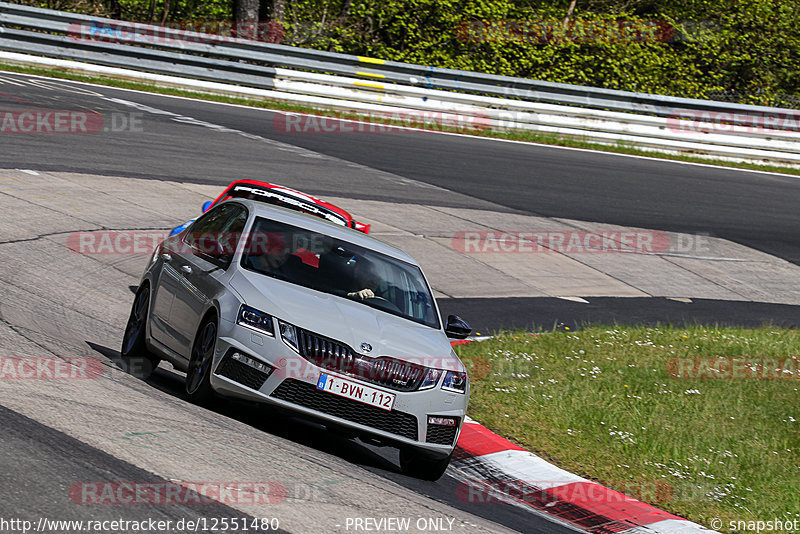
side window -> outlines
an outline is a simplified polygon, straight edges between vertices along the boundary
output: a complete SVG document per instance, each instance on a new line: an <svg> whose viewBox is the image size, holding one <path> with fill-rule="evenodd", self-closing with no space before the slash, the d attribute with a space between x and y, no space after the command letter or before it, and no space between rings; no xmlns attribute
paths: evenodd
<svg viewBox="0 0 800 534"><path fill-rule="evenodd" d="M207 212L194 222L184 238L184 240L191 248L198 248L202 238L212 237L217 234L222 230L224 224L231 215L231 209L236 206L228 204L214 208Z"/></svg>
<svg viewBox="0 0 800 534"><path fill-rule="evenodd" d="M213 209L204 215L194 223L185 237L185 241L191 248L193 254L200 256L226 269L230 264L248 217L247 211L243 206L236 204L226 204Z"/></svg>
<svg viewBox="0 0 800 534"><path fill-rule="evenodd" d="M248 218L248 212L244 207L236 206L236 210L228 220L222 231L223 241L222 239L223 250L231 256L227 261L229 262L235 252L239 242L242 237L244 228Z"/></svg>

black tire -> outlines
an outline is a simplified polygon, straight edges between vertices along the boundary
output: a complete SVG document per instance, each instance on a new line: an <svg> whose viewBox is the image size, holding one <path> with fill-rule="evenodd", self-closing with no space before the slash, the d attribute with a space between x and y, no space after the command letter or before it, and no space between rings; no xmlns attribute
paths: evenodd
<svg viewBox="0 0 800 534"><path fill-rule="evenodd" d="M121 366L125 372L143 380L148 379L158 365L161 360L148 351L145 340L150 296L149 285L143 284L137 291L125 331L120 352L121 358Z"/></svg>
<svg viewBox="0 0 800 534"><path fill-rule="evenodd" d="M185 387L188 398L196 404L208 404L214 397L214 393L210 383L211 370L216 343L218 330L217 322L215 316L208 316L201 324L196 335L192 348L190 361L187 370Z"/></svg>
<svg viewBox="0 0 800 534"><path fill-rule="evenodd" d="M437 456L433 456L426 452L411 448L400 448L400 464L402 473L408 476L429 481L436 481L444 474L450 462L453 453L445 457Z"/></svg>

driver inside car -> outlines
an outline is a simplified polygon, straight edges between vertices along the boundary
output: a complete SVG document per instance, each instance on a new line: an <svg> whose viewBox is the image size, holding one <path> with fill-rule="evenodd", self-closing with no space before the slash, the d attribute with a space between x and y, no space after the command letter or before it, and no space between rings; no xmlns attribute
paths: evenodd
<svg viewBox="0 0 800 534"><path fill-rule="evenodd" d="M361 288L347 293L347 297L362 300L373 298L377 296L375 292L377 288L378 281L373 269L367 260L363 259L356 263L355 267L352 287L357 288Z"/></svg>
<svg viewBox="0 0 800 534"><path fill-rule="evenodd" d="M375 289L377 285L377 280L369 260L350 253L340 246L337 246L320 256L319 265L320 276L328 287L334 288L349 298L363 300L376 297Z"/></svg>

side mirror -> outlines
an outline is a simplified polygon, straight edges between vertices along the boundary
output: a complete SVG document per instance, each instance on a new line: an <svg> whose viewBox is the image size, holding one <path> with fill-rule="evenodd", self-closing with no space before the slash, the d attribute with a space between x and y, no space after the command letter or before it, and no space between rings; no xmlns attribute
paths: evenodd
<svg viewBox="0 0 800 534"><path fill-rule="evenodd" d="M458 339L464 339L471 333L472 329L468 323L457 315L449 315L447 321L445 328L445 333L449 338Z"/></svg>
<svg viewBox="0 0 800 534"><path fill-rule="evenodd" d="M202 209L201 213L205 213L212 205L213 203L213 201L207 201L202 205Z"/></svg>

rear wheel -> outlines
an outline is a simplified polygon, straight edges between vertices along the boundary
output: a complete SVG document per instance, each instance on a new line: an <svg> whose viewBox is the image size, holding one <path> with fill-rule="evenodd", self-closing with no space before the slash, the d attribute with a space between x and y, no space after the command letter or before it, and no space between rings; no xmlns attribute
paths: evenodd
<svg viewBox="0 0 800 534"><path fill-rule="evenodd" d="M217 322L213 316L209 316L202 323L197 333L192 350L185 383L186 393L191 401L200 404L205 404L213 399L214 393L210 383L210 377L217 337Z"/></svg>
<svg viewBox="0 0 800 534"><path fill-rule="evenodd" d="M150 377L152 373L161 361L147 350L145 338L150 296L149 285L143 284L137 292L126 327L120 352L123 366L125 371L132 375L145 380Z"/></svg>
<svg viewBox="0 0 800 534"><path fill-rule="evenodd" d="M400 448L400 464L403 474L424 480L435 481L439 479L445 472L450 462L453 453L445 457L437 456L433 456L425 451L412 448Z"/></svg>

